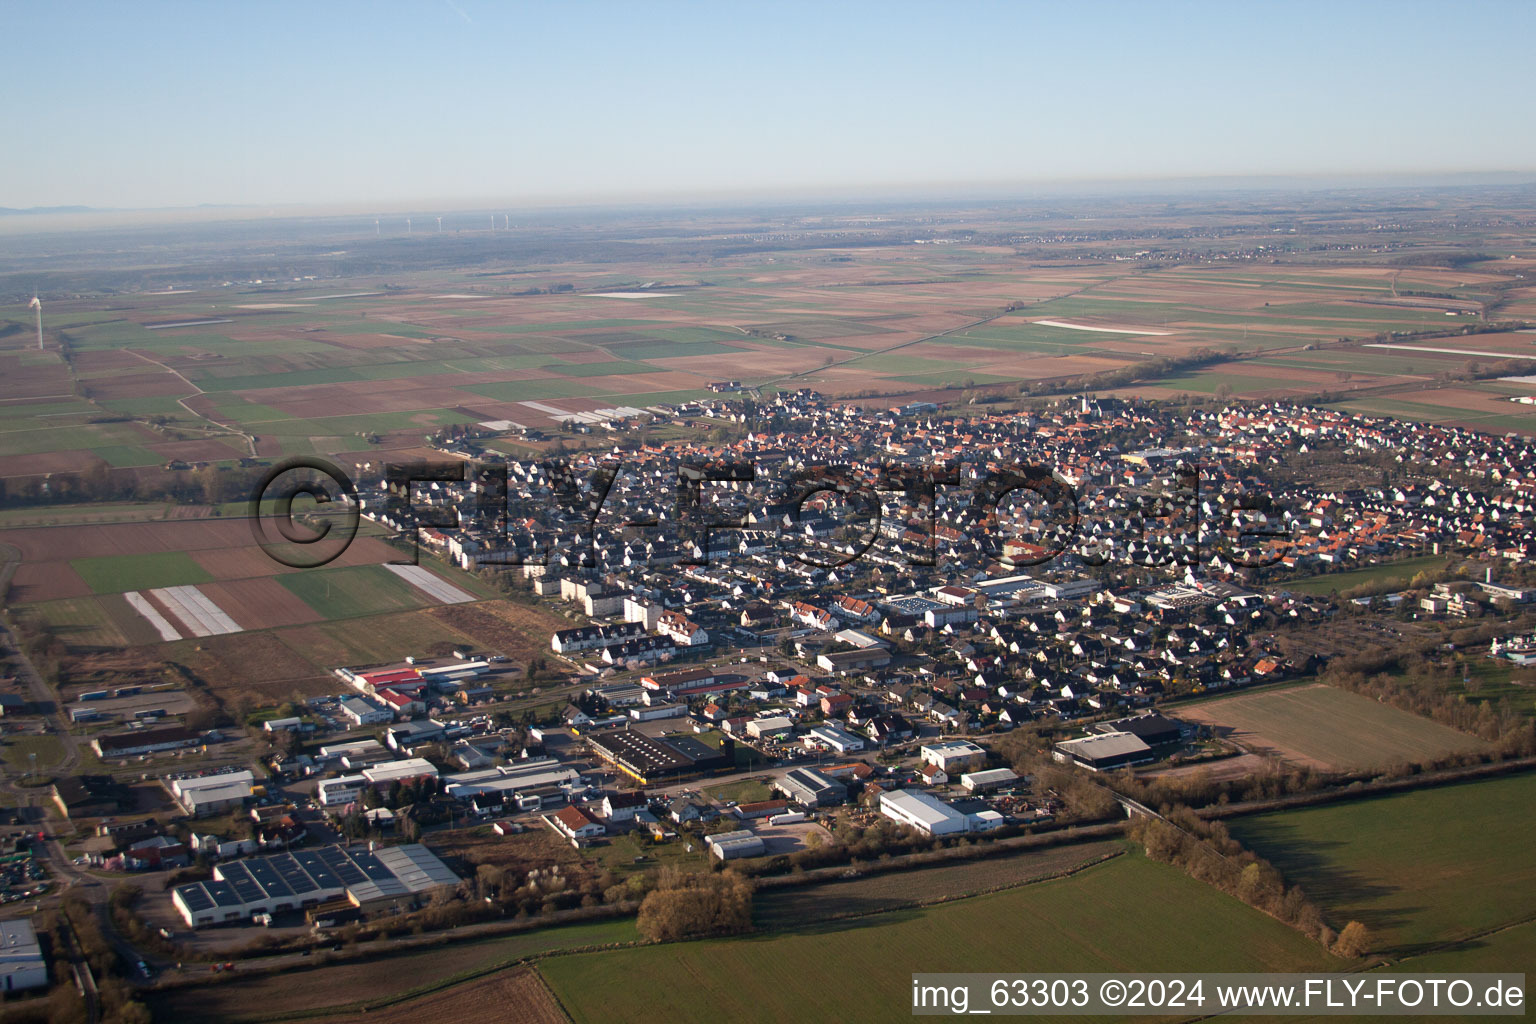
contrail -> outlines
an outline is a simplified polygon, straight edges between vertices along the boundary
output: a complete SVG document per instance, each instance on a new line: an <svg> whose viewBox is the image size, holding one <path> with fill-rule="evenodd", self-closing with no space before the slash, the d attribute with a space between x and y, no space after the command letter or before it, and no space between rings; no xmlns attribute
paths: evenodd
<svg viewBox="0 0 1536 1024"><path fill-rule="evenodd" d="M444 0L444 2L468 24L473 25L474 23L468 14L453 0Z"/></svg>

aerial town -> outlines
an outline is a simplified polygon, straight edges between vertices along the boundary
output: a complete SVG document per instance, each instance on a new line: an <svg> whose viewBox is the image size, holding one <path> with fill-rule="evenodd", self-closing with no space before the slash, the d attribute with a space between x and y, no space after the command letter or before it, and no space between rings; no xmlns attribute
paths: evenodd
<svg viewBox="0 0 1536 1024"><path fill-rule="evenodd" d="M504 459L466 435L435 445L463 468L460 484L361 480L356 511L392 533L452 606L472 598L445 581L453 566L571 623L548 633L545 652L517 665L499 650L460 648L388 663L332 665L333 692L269 709L242 729L208 728L186 688L164 683L78 690L41 728L65 716L102 769L54 777L46 806L10 820L11 899L39 896L84 871L146 881L112 905L156 951L192 949L278 952L537 914L555 919L634 905L657 880L654 867L730 868L762 880L851 862L982 844L1070 842L1080 828L1144 807L1131 790L1097 781L1118 772L1252 781L1273 773L1262 736L1237 736L1189 698L1314 677L1332 664L1416 640L1520 668L1536 664L1536 638L1511 629L1536 610L1536 458L1529 440L1274 403L1195 405L1074 396L1022 414L988 415L928 402L870 411L802 389L762 401L732 396L645 411L643 425L732 423L737 441L639 442L640 417L603 425L615 444L557 461ZM1286 584L1411 560L1445 567L1403 586L1348 593ZM680 510L679 473L731 465L756 471L719 473ZM1491 726L1508 755L1533 752L1524 718ZM18 961L10 985L41 977L37 957ZM9 698L7 730L40 708ZM1053 486L1073 489L1066 532ZM60 824L31 834L40 809ZM1013 491L986 487L1004 469ZM165 614L191 624L184 604Z"/></svg>
<svg viewBox="0 0 1536 1024"><path fill-rule="evenodd" d="M1522 129L1536 5L934 4L355 4L76 3L5 6L11 139L0 180L0 1021L4 1024L799 1024L981 1015L1196 1021L1367 1014L1392 1021L1523 1015L1536 938L1536 420L1536 134Z"/></svg>

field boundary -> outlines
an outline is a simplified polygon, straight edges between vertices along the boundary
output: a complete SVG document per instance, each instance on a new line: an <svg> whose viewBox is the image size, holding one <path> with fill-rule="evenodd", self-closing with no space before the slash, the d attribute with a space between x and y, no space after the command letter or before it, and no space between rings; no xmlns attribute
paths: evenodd
<svg viewBox="0 0 1536 1024"><path fill-rule="evenodd" d="M468 983L501 971L523 966L536 967L538 963L551 958L653 945L673 944L638 940L625 942L582 945L527 954L494 964L464 972L399 993L376 999L297 1012L289 1011L280 1016L240 1017L237 1024L264 1024L268 1022L301 1019L323 1019L349 1013L368 1013ZM908 901L875 910L819 917L802 927L765 929L753 928L732 937L773 934L792 934L824 926L832 922L864 918L886 913L937 906L1069 877L1125 855L1127 849L1111 851L1069 868L960 894L953 894L925 900ZM410 950L381 952L380 959L409 955ZM720 935L708 935L677 941L688 942L718 939ZM345 960L348 964L367 961L375 957L363 956ZM556 995L556 1003L569 1020L570 1013ZM207 985L194 983L173 988L201 988ZM313 970L322 970L337 963L313 965ZM806 888L815 888L818 883L807 883ZM628 916L621 912L613 917ZM627 908L638 909L638 903ZM548 986L540 974L540 982Z"/></svg>

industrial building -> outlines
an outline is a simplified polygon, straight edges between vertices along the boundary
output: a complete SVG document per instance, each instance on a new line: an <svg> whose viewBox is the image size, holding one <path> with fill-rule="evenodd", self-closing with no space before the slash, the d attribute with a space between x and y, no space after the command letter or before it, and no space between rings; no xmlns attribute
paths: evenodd
<svg viewBox="0 0 1536 1024"><path fill-rule="evenodd" d="M920 748L921 763L934 765L953 777L966 771L980 768L986 763L987 755L985 749L974 743L964 740L955 740L925 745Z"/></svg>
<svg viewBox="0 0 1536 1024"><path fill-rule="evenodd" d="M847 798L847 788L844 783L816 769L807 767L793 769L773 782L773 788L790 800L808 807L830 806L843 803Z"/></svg>
<svg viewBox="0 0 1536 1024"><path fill-rule="evenodd" d="M647 706L630 708L628 713L630 718L635 721L646 721L660 719L682 717L688 713L688 705L684 703L668 703L666 704L651 704Z"/></svg>
<svg viewBox="0 0 1536 1024"><path fill-rule="evenodd" d="M968 831L968 824L966 816L947 804L921 791L898 790L881 793L880 798L881 811L884 815L902 824L908 825L930 835L943 835L961 833Z"/></svg>
<svg viewBox="0 0 1536 1024"><path fill-rule="evenodd" d="M1093 771L1105 771L1156 760L1150 747L1138 737L1128 732L1111 732L1056 743L1052 757L1062 763L1074 763Z"/></svg>
<svg viewBox="0 0 1536 1024"><path fill-rule="evenodd" d="M961 784L969 793L980 793L1016 784L1020 777L1010 768L998 768L962 774L960 778Z"/></svg>
<svg viewBox="0 0 1536 1024"><path fill-rule="evenodd" d="M124 809L133 806L133 798L127 787L117 782L109 775L81 775L57 779L50 789L55 804L66 818L92 817L115 814Z"/></svg>
<svg viewBox="0 0 1536 1024"><path fill-rule="evenodd" d="M755 738L774 737L793 731L793 722L790 718L782 716L769 716L756 719L748 722L745 728L748 736Z"/></svg>
<svg viewBox="0 0 1536 1024"><path fill-rule="evenodd" d="M721 861L762 855L766 849L763 839L748 829L710 835L707 842L710 852Z"/></svg>
<svg viewBox="0 0 1536 1024"><path fill-rule="evenodd" d="M444 794L464 802L479 797L493 797L497 799L478 801L485 805L502 804L509 800L535 807L541 806L547 798L559 794L564 795L581 781L577 770L551 757L525 759L511 764L442 776ZM528 800L529 796L537 797L537 802Z"/></svg>
<svg viewBox="0 0 1536 1024"><path fill-rule="evenodd" d="M48 986L48 971L32 921L25 919L0 921L0 993Z"/></svg>
<svg viewBox="0 0 1536 1024"><path fill-rule="evenodd" d="M126 757L186 748L201 745L202 738L179 725L154 729L131 730L124 733L99 735L91 741L91 745L98 757Z"/></svg>
<svg viewBox="0 0 1536 1024"><path fill-rule="evenodd" d="M424 845L413 844L378 848L330 846L222 863L214 868L214 880L185 884L172 889L172 903L191 928L247 920L256 914L296 911L343 897L354 907L366 912L392 907L407 908L436 890L458 884L459 878Z"/></svg>
<svg viewBox="0 0 1536 1024"><path fill-rule="evenodd" d="M1179 742L1184 738L1185 728L1182 723L1155 712L1094 724L1090 727L1092 731L1102 734L1121 732L1130 733L1151 747Z"/></svg>
<svg viewBox="0 0 1536 1024"><path fill-rule="evenodd" d="M622 730L589 736L588 741L594 753L603 760L645 785L677 781L734 768L734 742L728 738L723 739L718 750L690 737L678 736L663 738L648 737L634 731Z"/></svg>
<svg viewBox="0 0 1536 1024"><path fill-rule="evenodd" d="M825 652L817 656L817 665L824 670L835 675L849 674L883 667L891 663L891 655L882 647L869 647L871 648Z"/></svg>
<svg viewBox="0 0 1536 1024"><path fill-rule="evenodd" d="M168 780L167 786L178 804L189 814L196 817L219 813L241 805L253 796L254 776L248 769L211 775Z"/></svg>
<svg viewBox="0 0 1536 1024"><path fill-rule="evenodd" d="M393 711L362 697L348 697L341 702L342 713L356 725L361 726L391 722L394 718Z"/></svg>
<svg viewBox="0 0 1536 1024"><path fill-rule="evenodd" d="M379 763L364 769L361 773L368 783L378 789L386 789L396 782L406 784L428 777L435 778L438 774L437 768L429 761L423 758L414 757L405 759Z"/></svg>
<svg viewBox="0 0 1536 1024"><path fill-rule="evenodd" d="M866 747L866 740L832 724L823 724L810 730L804 739L808 746L819 745L827 747L843 754L861 751Z"/></svg>
<svg viewBox="0 0 1536 1024"><path fill-rule="evenodd" d="M321 806L330 807L339 806L356 801L369 784L367 779L362 774L354 774L323 780L317 786L317 799Z"/></svg>

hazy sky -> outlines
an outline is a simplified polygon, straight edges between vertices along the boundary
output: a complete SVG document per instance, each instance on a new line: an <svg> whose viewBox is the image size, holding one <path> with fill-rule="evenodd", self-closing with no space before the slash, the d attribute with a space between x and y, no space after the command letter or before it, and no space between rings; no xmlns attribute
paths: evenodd
<svg viewBox="0 0 1536 1024"><path fill-rule="evenodd" d="M373 3L1 3L8 141L0 170L0 206L459 202L565 200L733 192L1220 175L1536 170L1536 149L1526 99L1536 6L1529 3L1072 3L570 3L518 6L474 0Z"/></svg>

